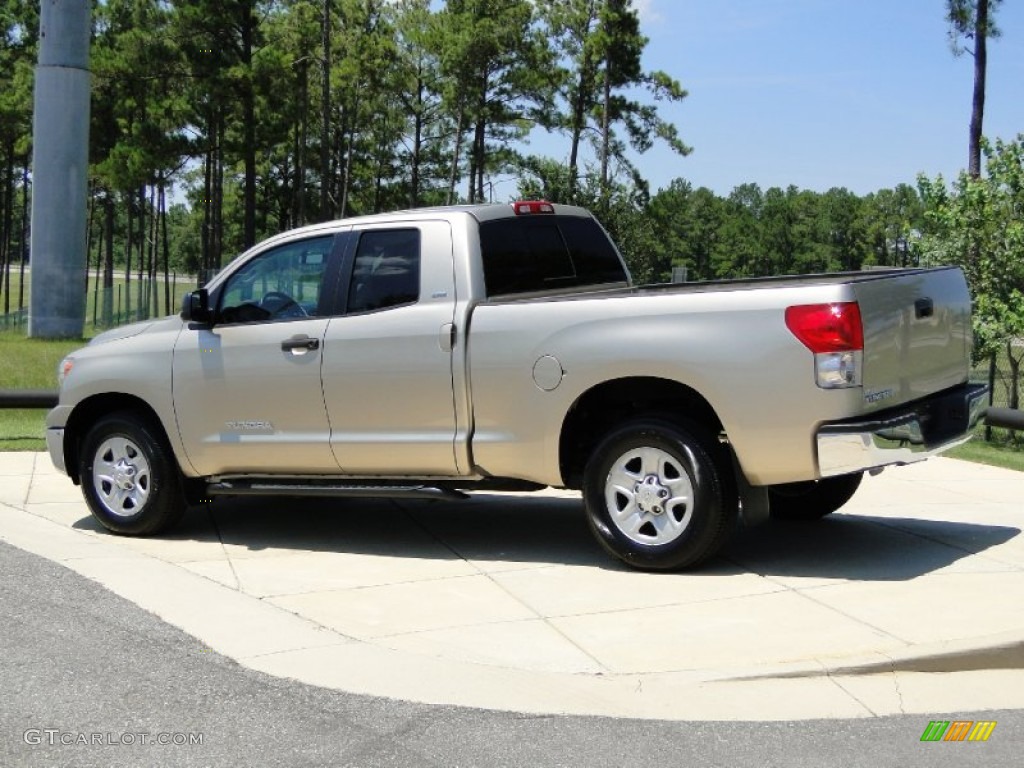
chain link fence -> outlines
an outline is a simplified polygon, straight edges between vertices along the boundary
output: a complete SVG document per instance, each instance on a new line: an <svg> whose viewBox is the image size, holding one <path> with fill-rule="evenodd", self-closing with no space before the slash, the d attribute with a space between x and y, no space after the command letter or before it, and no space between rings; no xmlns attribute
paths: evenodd
<svg viewBox="0 0 1024 768"><path fill-rule="evenodd" d="M138 321L179 312L183 296L197 287L195 276L172 274L167 280L143 278L127 281L122 276L115 279L114 285L107 287L100 285L98 281L91 278L87 286L85 316L85 335L90 336L96 332ZM0 313L0 330L19 330L27 327L29 310L26 306L4 313Z"/></svg>
<svg viewBox="0 0 1024 768"><path fill-rule="evenodd" d="M1009 358L1011 354L1019 361L1024 355L1024 339L1013 340L1008 349L1000 350L986 360L979 363L972 371L972 381L988 384L990 388L989 405L995 408L1021 408L1024 392L1024 365L1018 365L1015 370ZM1020 442L1020 433L1011 430L987 426L984 431L986 440L1001 442L1011 441Z"/></svg>

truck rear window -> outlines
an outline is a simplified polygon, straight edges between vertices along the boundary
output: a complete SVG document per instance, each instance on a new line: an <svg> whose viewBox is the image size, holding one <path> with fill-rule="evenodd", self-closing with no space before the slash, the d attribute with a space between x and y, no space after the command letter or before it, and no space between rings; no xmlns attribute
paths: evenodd
<svg viewBox="0 0 1024 768"><path fill-rule="evenodd" d="M494 296L626 282L627 276L621 260L607 236L594 220L575 216L538 216L501 219L481 223L480 234L485 281L488 296Z"/></svg>

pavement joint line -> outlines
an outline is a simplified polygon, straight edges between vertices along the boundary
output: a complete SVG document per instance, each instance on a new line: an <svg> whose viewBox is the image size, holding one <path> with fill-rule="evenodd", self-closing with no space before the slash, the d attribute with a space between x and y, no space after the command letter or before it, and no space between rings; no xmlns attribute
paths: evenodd
<svg viewBox="0 0 1024 768"><path fill-rule="evenodd" d="M344 593L354 593L362 591L391 587L421 584L430 584L461 579L476 578L480 576L487 576L487 572L479 571L472 574L454 574L421 578L409 578L396 581L390 581L382 583L362 584L356 584L349 586L333 587L329 589L321 589L317 588L296 592L287 592L259 595L259 599L276 599L331 592ZM199 563L210 561L198 560L188 562Z"/></svg>
<svg viewBox="0 0 1024 768"><path fill-rule="evenodd" d="M814 661L821 666L824 673L829 682L858 704L872 717L878 717L879 713L876 712L862 700L846 687L835 677L824 663L819 658ZM902 700L901 702L901 713L902 711Z"/></svg>
<svg viewBox="0 0 1024 768"><path fill-rule="evenodd" d="M813 590L806 590L791 586L790 590L797 595L819 606L827 609L854 622L869 628L873 631L902 643L906 647L913 647L915 644L913 642L894 634L871 623L814 598L810 593ZM840 583L827 585L818 585L823 588L844 586L846 584Z"/></svg>
<svg viewBox="0 0 1024 768"><path fill-rule="evenodd" d="M270 659L276 656L334 648L342 649L355 643L361 643L365 642L355 638L350 638L322 625L317 625L317 628L341 638L341 642L336 641L320 644L286 648L260 653L256 653L236 656L238 660L251 661Z"/></svg>
<svg viewBox="0 0 1024 768"><path fill-rule="evenodd" d="M231 557L224 542L222 533L218 524L211 505L207 505L206 509L207 515L217 537L224 559L227 563L231 571L232 576L235 582L235 587L236 591L242 592L242 582Z"/></svg>
<svg viewBox="0 0 1024 768"><path fill-rule="evenodd" d="M36 478L36 465L39 459L39 455L37 454L33 456L33 457L30 469L29 480L26 486L25 493L22 503L22 507L23 509L27 508L33 485Z"/></svg>
<svg viewBox="0 0 1024 768"><path fill-rule="evenodd" d="M745 599L764 595L777 594L792 590L780 584L777 590L749 592L719 597L710 597L701 599L663 602L647 605L622 608L611 608L604 610L581 611L561 613L552 612L549 616L539 618L562 619L608 616L636 611L701 605L713 603L721 603L734 600ZM817 585L821 587L838 585Z"/></svg>
<svg viewBox="0 0 1024 768"><path fill-rule="evenodd" d="M552 622L552 618L563 618L542 615L535 607L527 603L494 578L495 573L485 571L474 562L446 542L440 539L435 532L395 499L394 503L402 509L408 519L412 520L418 527L436 541L472 567L480 574L485 576L487 580L516 603L524 608L553 632L582 654L604 672L610 672L608 666Z"/></svg>

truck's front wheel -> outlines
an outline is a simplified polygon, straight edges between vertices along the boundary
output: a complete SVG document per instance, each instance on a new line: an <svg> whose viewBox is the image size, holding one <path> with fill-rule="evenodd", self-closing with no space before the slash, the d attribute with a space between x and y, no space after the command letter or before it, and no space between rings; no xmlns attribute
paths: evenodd
<svg viewBox="0 0 1024 768"><path fill-rule="evenodd" d="M613 431L600 442L587 465L584 480L584 499L591 530L605 550L633 567L649 570L669 570L696 566L718 552L733 531L736 520L736 506L721 468L725 463L714 459L721 449L714 440L695 427L686 427L653 418L630 422Z"/></svg>
<svg viewBox="0 0 1024 768"><path fill-rule="evenodd" d="M119 534L140 535L155 534L173 525L183 514L185 507L179 471L172 455L159 434L148 422L132 412L125 411L102 418L87 433L80 452L80 475L84 496L92 514L106 529Z"/></svg>

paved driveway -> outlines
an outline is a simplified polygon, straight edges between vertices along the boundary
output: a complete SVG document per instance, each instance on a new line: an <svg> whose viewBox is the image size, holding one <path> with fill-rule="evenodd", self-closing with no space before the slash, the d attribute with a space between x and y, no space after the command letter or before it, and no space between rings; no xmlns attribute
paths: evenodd
<svg viewBox="0 0 1024 768"><path fill-rule="evenodd" d="M773 523L743 531L725 555L697 573L647 574L630 571L607 558L590 539L577 495L566 493L480 495L467 502L227 500L190 512L173 534L151 540L112 537L95 526L76 487L53 470L45 454L0 454L0 539L64 564L99 582L249 667L327 687L410 700L512 710L676 719L795 719L1024 706L1024 474L942 458L868 478L846 509L817 524Z"/></svg>

